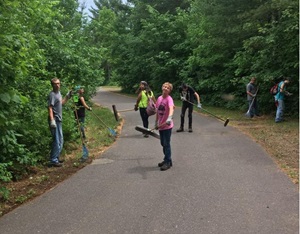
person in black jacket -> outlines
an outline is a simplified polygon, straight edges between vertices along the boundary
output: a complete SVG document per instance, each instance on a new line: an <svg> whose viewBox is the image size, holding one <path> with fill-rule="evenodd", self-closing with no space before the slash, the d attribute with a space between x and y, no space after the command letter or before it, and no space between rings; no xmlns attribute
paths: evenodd
<svg viewBox="0 0 300 234"><path fill-rule="evenodd" d="M197 105L197 106L200 110L202 107L200 101L200 97L198 93L190 86L186 84L182 84L179 88L179 91L182 102L181 115L181 121L180 128L176 131L178 132L182 132L184 131L185 113L188 108L188 130L189 132L193 132L192 127L192 117L193 107L195 99L196 98L198 104Z"/></svg>

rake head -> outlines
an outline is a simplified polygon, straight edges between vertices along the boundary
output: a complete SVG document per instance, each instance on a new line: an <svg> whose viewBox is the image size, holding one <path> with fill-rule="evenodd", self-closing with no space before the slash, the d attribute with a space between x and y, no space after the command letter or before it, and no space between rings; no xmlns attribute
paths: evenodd
<svg viewBox="0 0 300 234"><path fill-rule="evenodd" d="M143 134L147 134L152 136L158 139L160 139L160 135L158 133L154 132L154 131L153 129L149 129L142 126L139 126L139 125L135 127L136 130L143 133Z"/></svg>

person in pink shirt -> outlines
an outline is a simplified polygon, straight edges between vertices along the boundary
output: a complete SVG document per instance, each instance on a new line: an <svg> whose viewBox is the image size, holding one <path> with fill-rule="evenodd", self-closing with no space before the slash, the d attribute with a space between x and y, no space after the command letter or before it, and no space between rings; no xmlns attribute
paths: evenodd
<svg viewBox="0 0 300 234"><path fill-rule="evenodd" d="M162 95L158 97L156 104L157 111L156 115L155 128L159 130L160 138L160 142L163 148L164 158L162 162L157 164L159 165L161 171L163 171L168 170L171 166L172 168L171 147L171 139L172 129L174 125L172 118L173 117L174 109L174 103L172 98L170 94L173 88L172 84L168 82L167 82L162 85Z"/></svg>

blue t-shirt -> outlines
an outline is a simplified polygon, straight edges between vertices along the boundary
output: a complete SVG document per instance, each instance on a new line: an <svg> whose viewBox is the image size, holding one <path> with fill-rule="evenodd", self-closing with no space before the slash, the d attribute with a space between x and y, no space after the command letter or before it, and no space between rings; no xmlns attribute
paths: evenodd
<svg viewBox="0 0 300 234"><path fill-rule="evenodd" d="M278 86L278 91L276 95L275 94L275 99L278 100L284 100L284 96L285 96L284 92L280 92L280 87L283 85L284 81L281 81ZM284 86L283 91L287 90L286 89L286 86Z"/></svg>

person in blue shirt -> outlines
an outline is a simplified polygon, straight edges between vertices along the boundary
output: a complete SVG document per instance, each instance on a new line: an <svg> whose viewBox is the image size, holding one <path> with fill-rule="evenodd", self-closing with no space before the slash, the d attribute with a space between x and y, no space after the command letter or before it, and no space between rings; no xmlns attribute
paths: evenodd
<svg viewBox="0 0 300 234"><path fill-rule="evenodd" d="M276 95L275 96L275 103L277 107L275 121L277 123L279 123L283 121L283 116L285 108L285 104L284 102L285 96L289 96L292 95L292 94L286 91L286 87L290 82L290 77L285 77L284 80L279 83L278 87L278 91Z"/></svg>

